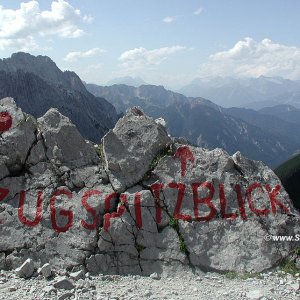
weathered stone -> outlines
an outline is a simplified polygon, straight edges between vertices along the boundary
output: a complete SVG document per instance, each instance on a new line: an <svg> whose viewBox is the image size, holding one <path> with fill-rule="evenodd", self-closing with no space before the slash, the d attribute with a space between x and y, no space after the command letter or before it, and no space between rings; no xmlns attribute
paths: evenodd
<svg viewBox="0 0 300 300"><path fill-rule="evenodd" d="M49 263L44 264L41 268L38 269L38 274L41 274L43 277L48 278L52 276L52 272L51 267Z"/></svg>
<svg viewBox="0 0 300 300"><path fill-rule="evenodd" d="M264 296L264 292L261 290L252 290L254 291L250 291L246 293L246 295L247 299L258 300L262 299Z"/></svg>
<svg viewBox="0 0 300 300"><path fill-rule="evenodd" d="M49 286L44 287L42 291L47 294L56 293L57 292L56 288L55 288L51 285Z"/></svg>
<svg viewBox="0 0 300 300"><path fill-rule="evenodd" d="M118 121L114 129L109 131L103 138L103 149L105 157L106 167L108 171L111 182L115 190L120 191L125 191L125 189L132 186L141 180L149 169L152 161L160 152L165 150L171 143L171 139L167 134L166 130L161 124L157 124L153 119L147 116L138 108L134 108L126 112L125 116Z"/></svg>
<svg viewBox="0 0 300 300"><path fill-rule="evenodd" d="M42 133L46 149L46 155L53 163L66 166L72 169L81 167L86 165L100 163L95 150L91 143L87 143L81 136L76 128L67 117L61 115L57 109L50 109L44 116L38 119L38 124Z"/></svg>
<svg viewBox="0 0 300 300"><path fill-rule="evenodd" d="M299 213L292 205L287 194L282 187L276 198L288 209L289 215L276 204L275 212L267 190L267 184L272 189L281 184L274 172L261 163L248 160L238 153L231 157L224 151L220 149L209 151L201 148L189 147L194 157L194 163L187 162L186 176L181 176L181 160L167 156L161 159L153 173L153 177L156 181L164 184L161 194L161 204L167 213L162 213L161 224L165 226L170 222L170 216L174 216L177 202L173 200L178 198L178 186L169 186L170 182L185 184L185 188L180 209L181 219L187 219L179 221L178 231L182 237L181 246L187 250L191 264L203 269L246 271L261 271L272 267L294 247L297 243L277 243L263 240L266 234L281 235L296 235L300 230L298 222L299 218ZM235 185L241 186L241 196L243 200L244 212L242 217ZM246 192L255 183L259 184L251 192L252 208ZM257 215L254 211L255 207L260 211L267 209L267 215ZM206 185L193 190L193 184L206 182ZM201 220L197 220L195 206L197 209ZM223 200L223 210L221 206L221 196ZM198 203L194 204L195 199L200 199ZM177 145L176 150L183 146ZM236 216L229 216L230 212ZM152 181L144 183L149 185ZM211 198L207 198L211 192ZM211 209L212 205L215 210Z"/></svg>
<svg viewBox="0 0 300 300"><path fill-rule="evenodd" d="M0 147L0 179L10 175L11 176L17 175L23 172L26 167L26 160L30 152L31 148L33 144L36 139L36 135L37 127L36 122L33 117L23 113L21 109L17 107L13 99L11 98L5 98L0 101L0 111L9 113L12 119L12 125L10 129L2 133L1 132Z"/></svg>
<svg viewBox="0 0 300 300"><path fill-rule="evenodd" d="M155 279L156 280L160 279L159 275L155 272L156 273L152 273L150 276L151 279Z"/></svg>
<svg viewBox="0 0 300 300"><path fill-rule="evenodd" d="M293 290L295 291L299 291L300 289L300 283L298 282L293 282L289 284L288 287Z"/></svg>
<svg viewBox="0 0 300 300"><path fill-rule="evenodd" d="M82 270L79 271L70 273L70 275L69 275L71 279L74 279L72 280L76 281L80 279L85 278L85 272Z"/></svg>
<svg viewBox="0 0 300 300"><path fill-rule="evenodd" d="M31 277L34 271L34 264L33 262L30 258L26 260L20 267L15 270L16 274L20 277L28 278Z"/></svg>
<svg viewBox="0 0 300 300"><path fill-rule="evenodd" d="M68 293L65 293L59 296L57 299L60 300L73 299L75 296L75 294L70 292L66 292Z"/></svg>
<svg viewBox="0 0 300 300"><path fill-rule="evenodd" d="M56 279L56 282L54 282L53 286L58 289L71 290L75 288L75 287L72 281L70 280L66 277L61 277Z"/></svg>
<svg viewBox="0 0 300 300"><path fill-rule="evenodd" d="M208 150L181 144L173 144L161 124L146 116L137 108L129 111L103 140L103 150L106 162L106 170L102 169L94 147L83 139L69 120L53 108L37 122L17 108L11 98L1 100L1 110L8 111L14 117L11 129L2 133L0 141L0 165L1 194L0 221L0 268L16 269L28 258L36 264L44 267L48 277L51 271L72 270L70 277L74 279L84 278L82 268L93 274L131 274L173 276L176 272L188 274L191 270L199 275L201 270L230 271L262 271L275 266L297 246L296 242L282 243L264 240L265 235L295 235L300 233L299 212L294 209L283 188L279 189L280 181L272 171L261 163L248 160L238 153L230 157L223 149ZM37 216L37 203L42 199L40 208L41 216Z"/></svg>

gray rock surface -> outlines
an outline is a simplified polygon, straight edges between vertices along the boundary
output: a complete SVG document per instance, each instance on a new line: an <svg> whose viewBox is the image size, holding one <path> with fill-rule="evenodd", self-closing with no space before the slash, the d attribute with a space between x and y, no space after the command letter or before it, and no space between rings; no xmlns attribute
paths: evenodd
<svg viewBox="0 0 300 300"><path fill-rule="evenodd" d="M51 267L49 263L44 264L41 268L38 269L38 274L41 274L43 277L48 278L52 276L52 271Z"/></svg>
<svg viewBox="0 0 300 300"><path fill-rule="evenodd" d="M16 274L20 277L28 278L31 277L34 271L34 264L32 260L31 258L27 259L20 267L15 270Z"/></svg>
<svg viewBox="0 0 300 300"><path fill-rule="evenodd" d="M97 230L87 230L81 226L82 219L88 223L93 223L93 217L84 207L81 202L83 195L90 190L98 190L101 195L89 196L87 202L96 210L96 215L100 215L97 222L101 225L104 208L104 196L114 192L108 183L106 177L101 170L98 158L94 147L80 136L76 128L70 121L55 110L51 110L43 117L37 121L20 110L11 98L7 98L0 101L1 110L10 112L13 120L12 129L1 134L0 144L1 162L6 168L6 174L1 178L0 187L10 192L1 203L0 218L1 222L0 227L1 240L0 245L0 252L7 252L4 263L2 259L1 265L5 264L9 268L17 268L27 258L33 259L38 267L48 263L55 269L63 269L82 264L86 257L93 251L97 241ZM57 196L56 221L58 228L64 228L72 216L72 226L69 231L57 233L53 228L54 218L51 209L50 200L56 190L64 190L72 199L65 195ZM43 201L41 207L41 217L37 226L25 225L23 220L32 222L36 219L37 203L39 191ZM19 208L22 197L21 191L26 191L23 195L24 205L22 223L19 217ZM68 211L67 215L58 215L61 209ZM114 208L114 199L110 208Z"/></svg>
<svg viewBox="0 0 300 300"><path fill-rule="evenodd" d="M76 272L70 273L70 278L74 280L75 281L80 280L78 279L82 279L86 276L85 275L83 270L81 270Z"/></svg>
<svg viewBox="0 0 300 300"><path fill-rule="evenodd" d="M112 185L116 191L121 192L138 183L149 169L151 163L155 156L166 149L171 143L171 139L167 134L166 129L161 124L157 123L151 118L146 115L140 108L135 107L129 110L126 115L118 121L114 129L109 131L103 138L103 150L105 157L106 168L108 172Z"/></svg>
<svg viewBox="0 0 300 300"><path fill-rule="evenodd" d="M46 151L46 157L56 165L63 165L72 169L88 165L94 165L99 164L99 159L92 144L85 141L79 133L75 126L70 121L67 117L61 115L57 109L50 109L44 116L38 119L38 123L44 140Z"/></svg>
<svg viewBox="0 0 300 300"><path fill-rule="evenodd" d="M239 153L231 156L222 149L210 150L174 143L161 124L156 122L137 108L129 111L103 139L103 144L97 147L100 153L99 157L94 146L80 136L75 126L55 109L51 109L42 117L37 120L23 113L9 97L0 101L1 111L8 111L12 117L12 127L1 134L0 143L1 162L0 195L0 269L16 269L29 258L37 268L50 264L53 274L68 275L78 282L87 280L91 275L82 276L86 272L93 274L133 274L146 275L158 278L172 274L201 273L205 271L259 272L275 267L299 245L299 241L285 242L266 240L267 236L295 236L300 233L300 215L292 204L273 171L260 162L248 160Z"/></svg>
<svg viewBox="0 0 300 300"><path fill-rule="evenodd" d="M53 285L54 287L58 289L71 290L75 287L72 281L65 277L60 277L62 278L57 278Z"/></svg>

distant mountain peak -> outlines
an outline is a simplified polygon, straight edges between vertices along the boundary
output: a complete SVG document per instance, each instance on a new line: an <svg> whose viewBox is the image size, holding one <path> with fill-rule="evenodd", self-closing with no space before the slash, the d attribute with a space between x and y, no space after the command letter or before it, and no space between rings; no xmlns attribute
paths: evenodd
<svg viewBox="0 0 300 300"><path fill-rule="evenodd" d="M181 88L178 92L190 97L203 97L211 100L217 104L226 107L240 106L245 107L251 106L259 109L267 105L260 105L260 103L269 103L273 102L276 104L290 104L300 109L300 81L281 78L282 77L272 77L262 76L255 78L245 78L223 77L218 76L216 77L196 78L187 85Z"/></svg>
<svg viewBox="0 0 300 300"><path fill-rule="evenodd" d="M36 56L23 52L13 53L10 58L0 59L0 95L2 98L7 97L13 97L17 103L24 111L39 117L52 107L59 109L59 111L69 117L78 127L83 135L94 142L98 142L103 135L114 125L118 117L114 107L104 99L97 98L87 91L84 85L78 75L71 71L61 71L53 61L48 56Z"/></svg>
<svg viewBox="0 0 300 300"><path fill-rule="evenodd" d="M61 71L56 64L50 57L41 55L35 56L28 53L22 52L18 52L12 54L10 58L0 59L0 70L7 72L15 72L19 70L37 75L38 76L47 82L53 84L60 86L60 85L85 93L87 92L84 86L79 77L75 72L69 71Z"/></svg>
<svg viewBox="0 0 300 300"><path fill-rule="evenodd" d="M123 84L131 86L138 87L142 85L146 85L147 84L142 78L138 77L125 76L123 77L118 77L111 80L106 83L107 86L110 86L116 84Z"/></svg>

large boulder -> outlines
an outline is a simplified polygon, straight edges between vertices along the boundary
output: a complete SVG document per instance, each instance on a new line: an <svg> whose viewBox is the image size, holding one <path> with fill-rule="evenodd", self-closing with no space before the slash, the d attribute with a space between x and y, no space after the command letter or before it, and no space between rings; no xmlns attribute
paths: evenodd
<svg viewBox="0 0 300 300"><path fill-rule="evenodd" d="M37 125L35 120L29 115L23 113L21 109L17 107L13 99L11 98L5 98L0 101L0 110L2 115L6 114L9 119L8 124L6 119L0 121L6 123L6 125L0 133L0 179L4 178L12 174L18 175L24 171L26 161L32 146L36 140Z"/></svg>
<svg viewBox="0 0 300 300"><path fill-rule="evenodd" d="M38 121L22 112L11 98L1 100L1 112L8 112L12 120L11 126L1 133L0 148L1 157L0 204L0 233L1 237L0 246L1 268L16 268L29 258L33 259L39 266L49 262L55 269L66 269L83 264L84 260L93 252L98 241L96 227L102 224L102 217L105 212L105 196L114 193L105 173L99 165L99 159L92 144L84 140L72 123L55 109L51 109ZM116 198L111 200L111 211L115 208ZM95 222L92 229L86 228ZM85 198L86 204L82 205ZM91 214L90 206L93 210Z"/></svg>
<svg viewBox="0 0 300 300"><path fill-rule="evenodd" d="M213 270L224 271L233 270L241 272L262 271L270 268L286 257L299 242L276 242L268 240L269 236L295 236L300 233L299 213L294 207L288 195L283 188L280 181L273 171L262 163L249 160L242 156L239 152L231 156L222 149L215 149L211 151L195 147L188 147L194 158L194 163L187 166L186 176L182 176L180 159L175 160L171 157L164 157L159 163L153 174L154 181L165 185L161 190L161 202L163 209L161 225L170 221L170 216L179 218L178 232L182 239L190 264L205 270ZM178 209L178 195L182 190L182 200L180 209ZM181 145L177 145L177 152L185 147Z"/></svg>
<svg viewBox="0 0 300 300"><path fill-rule="evenodd" d="M248 160L240 152L231 156L222 149L209 150L175 142L168 135L161 121L156 122L137 108L131 109L103 139L101 160L97 155L94 146L82 138L73 124L55 109L51 109L41 118L37 120L23 113L9 97L0 101L0 151L1 155L0 192L0 268L16 269L30 258L37 269L48 262L54 272L64 269L76 271L83 267L92 273L116 274L138 274L149 275L155 272L159 275L184 270L257 272L272 268L289 255L299 243L296 238L300 231L300 214L293 206L275 173L260 162ZM274 241L273 236L294 237L294 241Z"/></svg>
<svg viewBox="0 0 300 300"><path fill-rule="evenodd" d="M47 157L57 165L61 164L71 168L78 168L86 165L99 163L99 159L92 144L85 141L80 134L75 126L70 121L67 117L61 115L57 109L52 108L43 116L37 120L45 142L46 152Z"/></svg>
<svg viewBox="0 0 300 300"><path fill-rule="evenodd" d="M150 164L157 155L168 147L171 143L171 139L168 135L165 128L159 122L155 122L152 118L149 117L140 109L136 107L127 111L126 115L118 121L114 129L109 131L103 138L103 150L105 157L106 166L112 185L116 191L121 192L141 181L150 168Z"/></svg>

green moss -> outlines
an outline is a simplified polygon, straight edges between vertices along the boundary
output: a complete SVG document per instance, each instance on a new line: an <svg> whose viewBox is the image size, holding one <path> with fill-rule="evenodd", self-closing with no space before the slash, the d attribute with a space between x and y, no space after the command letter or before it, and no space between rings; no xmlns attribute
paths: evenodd
<svg viewBox="0 0 300 300"><path fill-rule="evenodd" d="M296 267L296 259L300 257L300 247L296 247L294 250L292 255L291 256L295 258L293 259L287 259L282 262L280 266L281 272L282 270L282 275L289 274L294 275L298 273L300 273L300 269Z"/></svg>
<svg viewBox="0 0 300 300"><path fill-rule="evenodd" d="M164 157L166 156L170 156L174 155L173 150L172 152L172 148L173 147L169 146L167 147L158 153L154 158L150 164L149 168L150 170L154 170L156 166L157 166L159 161Z"/></svg>
<svg viewBox="0 0 300 300"><path fill-rule="evenodd" d="M245 280L251 278L259 279L263 279L263 276L259 273L246 272L244 273L238 273L234 271L230 271L225 274L225 277L228 279L234 280L232 279L238 279Z"/></svg>
<svg viewBox="0 0 300 300"><path fill-rule="evenodd" d="M296 256L297 255L299 258L300 256L300 247L296 247L298 248L295 248L294 252Z"/></svg>
<svg viewBox="0 0 300 300"><path fill-rule="evenodd" d="M186 254L187 255L189 255L189 252L185 244L183 237L179 234L179 245L180 251Z"/></svg>
<svg viewBox="0 0 300 300"><path fill-rule="evenodd" d="M146 249L146 247L142 245L138 244L136 244L135 247L139 253L144 250Z"/></svg>
<svg viewBox="0 0 300 300"><path fill-rule="evenodd" d="M185 243L184 239L179 230L179 223L178 219L176 219L172 217L169 221L169 226L173 228L177 233L179 240L179 245L180 251L186 254L187 255L189 255L189 252L185 244Z"/></svg>
<svg viewBox="0 0 300 300"><path fill-rule="evenodd" d="M258 273L246 272L244 273L242 273L239 277L240 279L245 280L251 278L259 279L263 279L263 278L262 274Z"/></svg>
<svg viewBox="0 0 300 300"><path fill-rule="evenodd" d="M102 144L98 144L95 148L96 148L97 155L101 158L103 159L104 158L103 145Z"/></svg>
<svg viewBox="0 0 300 300"><path fill-rule="evenodd" d="M225 276L227 279L231 279L232 280L238 278L238 273L234 271L230 271L226 273Z"/></svg>
<svg viewBox="0 0 300 300"><path fill-rule="evenodd" d="M296 267L295 261L293 260L286 260L288 261L284 261L280 267L281 271L283 271L284 272L292 275L295 276L295 274L300 273L300 269Z"/></svg>
<svg viewBox="0 0 300 300"><path fill-rule="evenodd" d="M169 222L169 226L173 228L176 232L179 232L179 224L178 219L176 219L172 217L173 218L170 218Z"/></svg>

